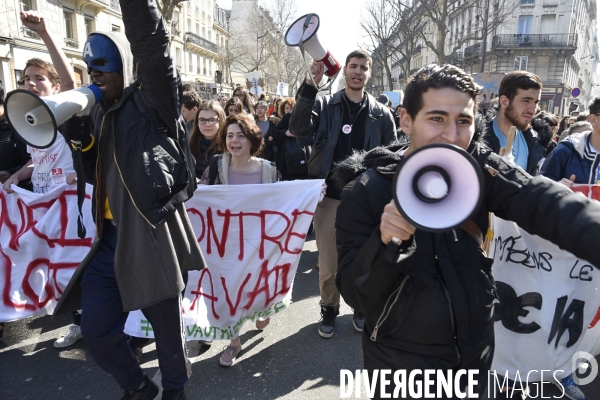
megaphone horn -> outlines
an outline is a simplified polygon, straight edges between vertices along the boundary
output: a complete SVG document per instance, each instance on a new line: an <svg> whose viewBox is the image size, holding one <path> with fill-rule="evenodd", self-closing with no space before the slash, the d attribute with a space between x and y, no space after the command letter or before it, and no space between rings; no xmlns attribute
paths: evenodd
<svg viewBox="0 0 600 400"><path fill-rule="evenodd" d="M41 149L50 147L56 139L58 127L67 119L76 114L85 112L102 99L102 91L95 85L90 85L41 98L30 91L19 89L8 93L5 102L5 112L9 123L12 128L26 143L32 147Z"/></svg>
<svg viewBox="0 0 600 400"><path fill-rule="evenodd" d="M393 182L393 195L396 206L403 217L413 225L419 229L431 232L443 232L460 226L470 218L480 205L482 200L483 175L480 167L472 156L462 149L456 146L448 144L433 144L417 149L404 159L397 167Z"/></svg>
<svg viewBox="0 0 600 400"><path fill-rule="evenodd" d="M325 75L331 77L335 75L340 71L341 67L339 63L331 54L320 42L317 33L320 26L320 17L316 14L306 14L295 21L288 29L285 35L285 41L288 46L299 46L301 43L305 50L315 61L324 63L326 68Z"/></svg>

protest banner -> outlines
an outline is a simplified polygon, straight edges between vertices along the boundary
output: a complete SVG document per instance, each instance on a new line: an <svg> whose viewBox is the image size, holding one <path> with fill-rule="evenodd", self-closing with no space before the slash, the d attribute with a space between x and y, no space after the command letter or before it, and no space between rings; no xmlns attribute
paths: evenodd
<svg viewBox="0 0 600 400"><path fill-rule="evenodd" d="M573 372L572 356L580 350L594 355L598 354L598 340L600 336L600 329L597 325L600 302L599 291L600 271L588 262L537 236L529 234L512 222L493 217L494 236L489 255L494 259L493 270L499 300L495 307L495 332L496 348L492 369L514 380L517 373L524 380L527 375L529 382L541 381L541 370L557 371L556 376L561 379ZM600 199L600 186L577 185L572 188L591 198ZM546 380L550 375L547 371L544 376Z"/></svg>
<svg viewBox="0 0 600 400"><path fill-rule="evenodd" d="M0 287L1 294L0 309L0 322L4 322L28 317L35 314L51 314L75 269L88 252L92 244L96 230L90 213L92 186L86 185L86 198L83 206L84 224L88 235L81 240L77 235L77 193L75 185L68 186L64 184L44 194L38 194L13 186L14 194L8 194L0 190Z"/></svg>
<svg viewBox="0 0 600 400"><path fill-rule="evenodd" d="M277 87L277 95L283 97L285 97L289 96L289 84L282 82L278 82Z"/></svg>
<svg viewBox="0 0 600 400"><path fill-rule="evenodd" d="M205 270L189 272L183 304L184 325L188 339L231 339L247 321L253 321L258 317L272 316L282 311L290 304L293 282L305 240L322 188L323 180L299 180L265 185L200 186L191 200L186 203L189 217L208 266ZM125 330L130 336L153 337L152 328L140 311L130 313Z"/></svg>
<svg viewBox="0 0 600 400"><path fill-rule="evenodd" d="M240 328L246 320L278 313L289 305L294 277L305 239L321 190L323 180L304 180L266 185L200 186L192 198L186 204L190 220L207 261L210 267L202 271L194 271L189 274L183 312L189 338L205 337L209 335L228 337ZM95 228L90 213L92 187L88 185L83 214L88 236L83 239L77 238L77 195L75 189L62 186L45 194L37 194L17 188L18 195L0 192L0 254L2 258L0 322L22 319L35 314L51 314L75 269L89 251L95 235ZM138 310L130 315L127 331L141 336L152 336L151 328Z"/></svg>

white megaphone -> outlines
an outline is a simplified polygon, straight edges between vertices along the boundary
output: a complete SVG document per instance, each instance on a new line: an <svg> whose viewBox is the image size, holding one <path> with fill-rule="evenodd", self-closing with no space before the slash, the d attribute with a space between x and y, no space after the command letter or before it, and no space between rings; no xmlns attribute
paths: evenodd
<svg viewBox="0 0 600 400"><path fill-rule="evenodd" d="M448 144L434 144L420 148L412 153L397 166L393 182L393 195L396 206L404 218L417 228L431 232L443 232L460 226L472 216L482 201L483 174L480 167L471 155L459 147Z"/></svg>
<svg viewBox="0 0 600 400"><path fill-rule="evenodd" d="M340 71L341 67L339 63L331 54L328 50L323 47L318 38L317 32L320 25L320 20L318 14L308 14L299 18L290 26L285 35L285 41L288 46L297 46L301 43L305 50L316 62L323 62L326 68L325 75L331 77L335 75Z"/></svg>
<svg viewBox="0 0 600 400"><path fill-rule="evenodd" d="M102 99L102 91L95 85L89 85L42 98L29 91L20 89L8 93L5 102L5 110L8 121L15 132L31 147L43 149L52 145L56 139L58 127L67 119L76 114L84 113Z"/></svg>

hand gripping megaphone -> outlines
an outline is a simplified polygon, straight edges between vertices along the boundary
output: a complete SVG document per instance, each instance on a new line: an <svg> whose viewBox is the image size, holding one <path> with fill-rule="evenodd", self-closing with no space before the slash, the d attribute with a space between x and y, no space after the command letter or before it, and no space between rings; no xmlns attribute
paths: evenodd
<svg viewBox="0 0 600 400"><path fill-rule="evenodd" d="M8 121L15 132L31 147L43 149L52 145L56 139L58 127L67 119L76 114L85 112L102 99L102 91L95 85L90 85L41 98L30 91L19 89L8 93L5 102L5 110Z"/></svg>
<svg viewBox="0 0 600 400"><path fill-rule="evenodd" d="M335 77L339 72L341 68L340 64L322 44L320 43L317 32L320 26L320 17L316 14L307 14L296 20L288 29L284 37L285 41L288 46L299 46L304 59L304 49L316 62L323 62L326 68L325 73L328 77Z"/></svg>
<svg viewBox="0 0 600 400"><path fill-rule="evenodd" d="M393 181L393 196L396 206L403 217L414 226L419 229L431 232L443 232L460 226L472 216L482 201L483 175L480 167L472 156L462 149L456 146L448 144L434 144L425 146L414 151L399 164L396 170Z"/></svg>

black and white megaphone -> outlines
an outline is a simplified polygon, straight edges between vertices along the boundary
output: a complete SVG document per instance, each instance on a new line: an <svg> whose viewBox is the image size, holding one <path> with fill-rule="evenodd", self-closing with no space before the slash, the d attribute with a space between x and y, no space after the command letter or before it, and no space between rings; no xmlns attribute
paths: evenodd
<svg viewBox="0 0 600 400"><path fill-rule="evenodd" d="M67 119L76 114L83 114L102 99L102 91L95 85L90 85L41 98L30 91L19 89L8 93L5 102L5 112L9 123L14 131L31 147L43 149L52 145L57 137L57 128Z"/></svg>
<svg viewBox="0 0 600 400"><path fill-rule="evenodd" d="M320 43L317 32L320 26L320 17L316 14L307 14L296 20L288 29L285 35L285 41L288 46L300 46L301 50L308 52L313 59L318 62L323 62L325 66L325 75L332 77L336 76L341 69L341 65L321 43Z"/></svg>
<svg viewBox="0 0 600 400"><path fill-rule="evenodd" d="M434 144L425 146L414 151L399 164L396 170L393 182L393 195L396 206L406 220L419 229L431 232L443 232L460 226L470 218L479 206L482 200L483 175L480 167L472 156L462 149L456 146L448 144Z"/></svg>

